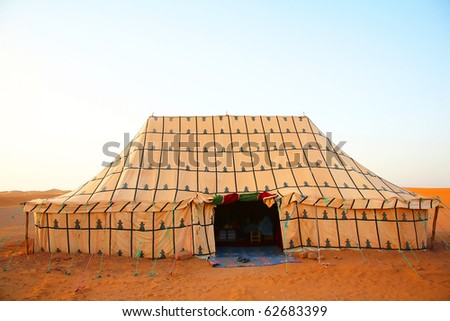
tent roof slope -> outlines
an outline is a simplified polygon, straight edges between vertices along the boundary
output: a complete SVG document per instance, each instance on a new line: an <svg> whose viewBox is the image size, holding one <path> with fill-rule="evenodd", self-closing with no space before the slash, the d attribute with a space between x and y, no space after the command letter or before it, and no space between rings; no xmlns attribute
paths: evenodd
<svg viewBox="0 0 450 321"><path fill-rule="evenodd" d="M73 212L80 211L157 211L169 208L185 206L193 200L210 202L214 195L222 195L234 193L242 194L266 191L276 194L285 200L339 208L411 208L424 209L438 206L438 199L425 198L388 182L357 162L336 145L305 116L252 116L220 115L216 116L151 116L122 153L96 176L77 189L66 194L46 200L33 200L26 204L25 211Z"/></svg>

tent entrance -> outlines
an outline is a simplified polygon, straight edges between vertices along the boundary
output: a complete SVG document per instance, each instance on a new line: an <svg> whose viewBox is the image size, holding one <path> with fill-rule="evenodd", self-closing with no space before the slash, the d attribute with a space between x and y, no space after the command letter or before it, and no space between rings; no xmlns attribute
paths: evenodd
<svg viewBox="0 0 450 321"><path fill-rule="evenodd" d="M270 209L261 201L252 201L244 202L238 201L233 203L224 205L220 205L215 208L214 230L216 246L221 247L226 246L239 247L262 246L271 246L275 245L282 248L282 241L281 232L278 209L275 203Z"/></svg>

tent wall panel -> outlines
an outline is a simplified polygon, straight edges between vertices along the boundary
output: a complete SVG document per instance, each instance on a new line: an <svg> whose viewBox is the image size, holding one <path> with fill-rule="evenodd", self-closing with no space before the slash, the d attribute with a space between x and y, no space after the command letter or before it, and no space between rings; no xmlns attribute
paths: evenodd
<svg viewBox="0 0 450 321"><path fill-rule="evenodd" d="M344 205L344 209L335 209L334 213L334 217L339 235L339 243L342 248L360 248L361 246L356 219L356 215L355 211L347 209L347 205Z"/></svg>
<svg viewBox="0 0 450 321"><path fill-rule="evenodd" d="M337 222L338 222L339 234L339 241L341 245L341 247L346 248L359 248L360 246L360 240L359 242L356 226L354 221L352 220L342 220L338 219Z"/></svg>
<svg viewBox="0 0 450 321"><path fill-rule="evenodd" d="M35 251L41 251L50 252L50 243L48 214L35 212L34 214L35 226L36 226L35 231Z"/></svg>
<svg viewBox="0 0 450 321"><path fill-rule="evenodd" d="M62 251L60 250L66 251L65 240L65 235L63 231L59 230L55 230L51 228L48 231L47 235L49 243L48 246L48 250L49 252L53 252Z"/></svg>
<svg viewBox="0 0 450 321"><path fill-rule="evenodd" d="M382 245L382 248L387 249L400 249L400 236L398 228L398 222L396 216L396 211L392 209L385 209L383 210L376 210L376 215L378 224L378 228L380 237L380 241Z"/></svg>
<svg viewBox="0 0 450 321"><path fill-rule="evenodd" d="M110 243L110 237L109 228L105 228L101 230L95 230L91 231L90 236L90 253L97 253L99 254L104 253L108 254L109 253Z"/></svg>
<svg viewBox="0 0 450 321"><path fill-rule="evenodd" d="M114 255L133 256L141 254L145 257L152 258L168 257L183 249L191 251L196 255L210 255L215 253L214 226L214 205L206 203L199 205L191 203L191 205L180 209L175 209L176 204L168 204L164 212L123 212L105 213L53 214L33 213L37 224L35 246L35 250L71 252L78 251L85 253L102 253ZM349 210L299 204L293 202L282 205L279 211L283 245L285 249L304 247L337 248L364 248L416 250L425 248L427 241L427 210L395 209L369 210Z"/></svg>
<svg viewBox="0 0 450 321"><path fill-rule="evenodd" d="M317 223L315 218L314 209L312 206L299 206L297 210L298 211L301 234L301 243L306 247L317 247L319 243L319 236L317 233Z"/></svg>
<svg viewBox="0 0 450 321"><path fill-rule="evenodd" d="M299 225L300 223L298 213L298 206L296 202L293 202L279 208L280 226L282 237L283 249L290 249L294 248L301 247L301 239L299 231Z"/></svg>
<svg viewBox="0 0 450 321"><path fill-rule="evenodd" d="M301 242L300 235L298 232L300 223L298 219L293 219L286 221L287 220L280 221L280 226L282 234L282 238L283 246L284 249L289 249L294 248L301 247Z"/></svg>
<svg viewBox="0 0 450 321"><path fill-rule="evenodd" d="M403 222L401 220L398 224L399 231L401 243L401 248L407 250L416 249L420 249L418 239L415 231L413 227L411 230L411 223L407 222ZM413 226L414 228L414 222L413 224L412 222Z"/></svg>
<svg viewBox="0 0 450 321"><path fill-rule="evenodd" d="M154 258L158 258L162 259L174 254L173 242L171 232L169 229L158 229L160 230L155 230L153 234L154 236L153 240L154 252L153 251ZM134 241L134 246L137 246L136 245Z"/></svg>
<svg viewBox="0 0 450 321"><path fill-rule="evenodd" d="M99 253L100 250L103 253L109 249L109 221L107 220L108 214L106 213L98 213L94 214L88 214L89 221L90 223L88 233L88 253Z"/></svg>
<svg viewBox="0 0 450 321"><path fill-rule="evenodd" d="M117 255L124 256L128 257L131 256L131 248L130 244L132 240L131 239L131 234L129 229L125 230L125 229L122 230L115 229L111 230L111 252L110 250L111 255Z"/></svg>
<svg viewBox="0 0 450 321"><path fill-rule="evenodd" d="M397 223L395 222L379 221L378 224L379 229L380 241L382 245L382 248L387 249L399 249L399 239L398 234Z"/></svg>
<svg viewBox="0 0 450 321"><path fill-rule="evenodd" d="M209 204L198 207L193 203L191 209L193 211L194 215L193 214L194 219L193 232L194 255L209 255L215 252L214 229L214 223L213 225L214 215L213 206Z"/></svg>
<svg viewBox="0 0 450 321"><path fill-rule="evenodd" d="M153 241L152 237L152 233L148 231L142 231L138 230L133 232L133 245L132 243L133 251L133 256L136 257L152 258Z"/></svg>
<svg viewBox="0 0 450 321"><path fill-rule="evenodd" d="M431 210L422 210L420 211L413 211L413 214L416 221L415 222L415 226L417 233L418 244L420 249L425 249L427 245L427 241L428 219L428 212Z"/></svg>
<svg viewBox="0 0 450 321"><path fill-rule="evenodd" d="M71 251L77 250L75 251L79 252L84 253L89 253L89 249L88 238L89 231L88 230L76 231L76 232L72 230L70 234L70 239L73 240L76 238L74 243L71 240Z"/></svg>
<svg viewBox="0 0 450 321"><path fill-rule="evenodd" d="M331 214L330 210L322 207L317 207L317 217L316 224L318 228L319 232L319 238L320 242L319 246L323 248L335 248L339 247L339 239L336 227L336 223ZM329 218L323 218L327 216Z"/></svg>
<svg viewBox="0 0 450 321"><path fill-rule="evenodd" d="M370 222L362 220L358 220L357 223L358 233L360 237L361 248L376 248L380 250L381 246L376 226L374 222Z"/></svg>
<svg viewBox="0 0 450 321"><path fill-rule="evenodd" d="M214 207L210 204L203 204L201 207L202 211L201 220L201 224L205 227L203 228L206 241L206 247L203 246L202 255L207 255L215 253L215 249L214 228ZM200 255L199 252L201 251L197 251L197 254Z"/></svg>

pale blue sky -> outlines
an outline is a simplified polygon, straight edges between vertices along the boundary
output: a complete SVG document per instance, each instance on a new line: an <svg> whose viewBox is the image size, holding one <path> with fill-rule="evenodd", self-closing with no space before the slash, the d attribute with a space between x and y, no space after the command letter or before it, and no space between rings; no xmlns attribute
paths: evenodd
<svg viewBox="0 0 450 321"><path fill-rule="evenodd" d="M450 187L450 1L82 1L0 1L0 125L1 143L0 190L70 189L76 188L100 171L102 160L111 161L102 152L102 145L108 141L123 141L123 132L136 133L150 115L272 114L287 115L308 115L323 132L332 132L335 143L345 139L344 150L369 169L400 186Z"/></svg>

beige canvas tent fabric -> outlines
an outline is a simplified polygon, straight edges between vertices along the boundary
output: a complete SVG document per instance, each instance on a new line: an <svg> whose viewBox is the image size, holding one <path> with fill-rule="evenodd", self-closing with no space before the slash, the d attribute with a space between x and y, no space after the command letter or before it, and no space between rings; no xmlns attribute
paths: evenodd
<svg viewBox="0 0 450 321"><path fill-rule="evenodd" d="M93 178L77 189L62 196L44 200L38 199L26 203L25 211L34 214L36 230L35 250L110 254L154 258L165 258L183 249L189 250L196 255L211 255L215 253L213 197L217 195L259 193L266 191L275 195L279 213L284 248L290 250L306 247L400 249L421 249L426 247L429 210L439 205L439 200L422 197L388 182L363 166L341 150L306 117L292 116L222 116L150 117L132 141L116 159Z"/></svg>

